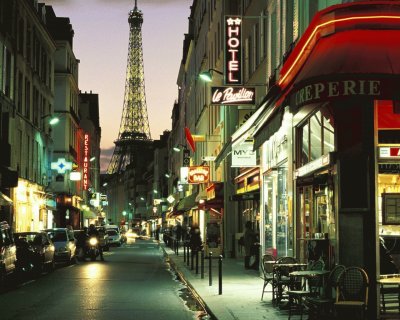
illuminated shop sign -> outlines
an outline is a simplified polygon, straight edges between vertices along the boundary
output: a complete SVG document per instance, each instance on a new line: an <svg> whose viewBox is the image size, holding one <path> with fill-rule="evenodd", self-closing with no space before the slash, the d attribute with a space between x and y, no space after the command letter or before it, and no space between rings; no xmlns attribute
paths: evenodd
<svg viewBox="0 0 400 320"><path fill-rule="evenodd" d="M232 167L254 167L257 165L256 158L256 151L253 151L253 142L244 142L236 146L232 146Z"/></svg>
<svg viewBox="0 0 400 320"><path fill-rule="evenodd" d="M384 159L384 158L389 159L400 159L400 146L396 147L379 147L379 158Z"/></svg>
<svg viewBox="0 0 400 320"><path fill-rule="evenodd" d="M234 84L238 85L242 84L242 78L241 55L242 50L241 37L241 24L242 20L241 17L235 16L226 16L225 21L225 84L230 85Z"/></svg>
<svg viewBox="0 0 400 320"><path fill-rule="evenodd" d="M298 106L322 100L344 97L357 96L369 96L374 97L382 95L382 85L380 80L341 80L339 81L330 81L313 83L303 87L294 93L292 97L294 103Z"/></svg>
<svg viewBox="0 0 400 320"><path fill-rule="evenodd" d="M84 190L88 190L89 180L89 136L90 135L86 134L84 136L84 149L83 156L84 154L83 161L83 188Z"/></svg>
<svg viewBox="0 0 400 320"><path fill-rule="evenodd" d="M326 154L328 155L323 155L322 157L318 158L315 160L310 162L303 166L299 168L295 171L295 176L298 177L302 177L314 172L315 171L319 169L329 165L330 163L330 154Z"/></svg>
<svg viewBox="0 0 400 320"><path fill-rule="evenodd" d="M67 170L72 170L72 162L67 162L65 158L58 158L57 162L52 162L51 165L51 169L54 170L58 170L56 171L60 174L64 174L66 171Z"/></svg>
<svg viewBox="0 0 400 320"><path fill-rule="evenodd" d="M191 166L190 168L189 166L188 177L188 183L191 184L207 183L209 182L210 168L207 166Z"/></svg>
<svg viewBox="0 0 400 320"><path fill-rule="evenodd" d="M212 95L212 99L211 104L226 105L255 105L255 87L212 87L211 89Z"/></svg>

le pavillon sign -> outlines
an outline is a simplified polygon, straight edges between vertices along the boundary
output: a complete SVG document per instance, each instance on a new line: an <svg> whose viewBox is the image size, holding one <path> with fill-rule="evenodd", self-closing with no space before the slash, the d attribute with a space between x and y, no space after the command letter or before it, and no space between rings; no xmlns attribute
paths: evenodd
<svg viewBox="0 0 400 320"><path fill-rule="evenodd" d="M238 86L240 87L211 87L211 104L218 105L255 105L255 87L244 87Z"/></svg>
<svg viewBox="0 0 400 320"><path fill-rule="evenodd" d="M242 48L241 33L242 21L241 17L237 16L226 16L225 19L225 85L242 85L242 61L241 63L242 55Z"/></svg>

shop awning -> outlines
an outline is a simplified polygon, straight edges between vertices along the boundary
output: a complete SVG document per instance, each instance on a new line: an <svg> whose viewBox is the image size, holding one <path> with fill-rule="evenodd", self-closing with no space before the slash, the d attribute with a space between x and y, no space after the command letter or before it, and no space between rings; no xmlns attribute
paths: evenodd
<svg viewBox="0 0 400 320"><path fill-rule="evenodd" d="M233 133L231 139L226 143L217 157L215 163L217 168L223 160L232 152L232 146L236 145L241 143L250 137L255 128L254 124L258 119L266 107L266 104L262 104L254 113L237 131Z"/></svg>
<svg viewBox="0 0 400 320"><path fill-rule="evenodd" d="M97 218L97 214L94 212L90 210L84 210L83 213L83 218L86 219L95 219Z"/></svg>
<svg viewBox="0 0 400 320"><path fill-rule="evenodd" d="M13 205L13 201L6 195L4 193L0 192L0 206L9 206Z"/></svg>
<svg viewBox="0 0 400 320"><path fill-rule="evenodd" d="M259 149L262 144L269 139L272 135L278 131L282 124L283 117L284 111L283 107L277 108L269 111L268 115L259 121L257 131L255 129L253 150Z"/></svg>
<svg viewBox="0 0 400 320"><path fill-rule="evenodd" d="M196 199L197 193L192 193L194 194L189 195L180 200L177 206L177 211L188 211L195 207L196 207Z"/></svg>

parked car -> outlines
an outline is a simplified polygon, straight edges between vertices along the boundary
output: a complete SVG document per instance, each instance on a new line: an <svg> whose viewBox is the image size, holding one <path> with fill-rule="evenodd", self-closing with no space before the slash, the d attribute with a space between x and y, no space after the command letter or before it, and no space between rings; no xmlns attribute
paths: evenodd
<svg viewBox="0 0 400 320"><path fill-rule="evenodd" d="M17 247L17 264L23 268L23 265L27 266L28 264L32 264L35 271L41 273L46 270L50 271L54 270L55 266L55 247L53 243L50 239L47 233L42 231L43 232L27 232L15 233L14 237Z"/></svg>
<svg viewBox="0 0 400 320"><path fill-rule="evenodd" d="M106 232L108 236L109 245L113 245L120 246L122 242L120 233L118 232L114 229L106 229Z"/></svg>
<svg viewBox="0 0 400 320"><path fill-rule="evenodd" d="M54 228L52 229L46 229L45 231L49 236L49 237L54 244L55 248L55 262L71 263L71 264L75 263L76 255L76 242L73 231L67 228Z"/></svg>
<svg viewBox="0 0 400 320"><path fill-rule="evenodd" d="M7 222L3 221L4 222L0 222L0 284L2 284L7 276L15 272L16 268L16 263L17 259L16 252L16 246L12 234L11 229Z"/></svg>

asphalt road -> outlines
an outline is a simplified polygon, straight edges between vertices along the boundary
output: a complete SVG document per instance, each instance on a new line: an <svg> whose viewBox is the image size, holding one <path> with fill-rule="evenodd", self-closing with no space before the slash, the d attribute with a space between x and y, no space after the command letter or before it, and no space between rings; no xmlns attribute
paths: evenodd
<svg viewBox="0 0 400 320"><path fill-rule="evenodd" d="M164 259L163 253L156 243L149 240L139 240L118 248L111 248L109 252L105 252L105 261L92 261L81 262L75 265L58 267L53 273L46 274L4 292L0 293L0 320L17 319L49 319L53 320L98 319L117 320L135 319L146 320L171 319L176 320L197 319L201 318L200 312L192 311L181 297L185 289L181 283L177 281L174 273L169 270L169 266Z"/></svg>

